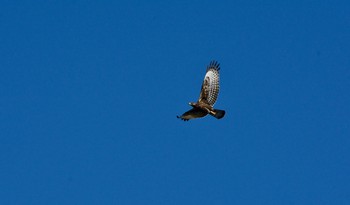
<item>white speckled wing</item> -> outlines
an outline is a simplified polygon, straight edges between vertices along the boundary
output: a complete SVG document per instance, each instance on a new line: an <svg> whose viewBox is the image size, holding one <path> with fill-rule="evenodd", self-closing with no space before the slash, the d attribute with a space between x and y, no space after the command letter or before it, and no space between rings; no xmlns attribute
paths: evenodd
<svg viewBox="0 0 350 205"><path fill-rule="evenodd" d="M207 68L207 71L205 76L204 79L201 90L199 101L203 101L208 103L213 106L215 103L217 99L219 92L219 74L220 66L216 61L212 61Z"/></svg>

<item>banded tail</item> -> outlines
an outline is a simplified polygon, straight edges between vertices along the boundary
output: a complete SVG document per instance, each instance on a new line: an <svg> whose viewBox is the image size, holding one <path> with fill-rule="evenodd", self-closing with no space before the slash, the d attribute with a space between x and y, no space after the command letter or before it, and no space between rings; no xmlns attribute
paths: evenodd
<svg viewBox="0 0 350 205"><path fill-rule="evenodd" d="M209 113L209 114L218 119L220 119L224 117L225 113L225 111L224 110L214 109L213 113Z"/></svg>

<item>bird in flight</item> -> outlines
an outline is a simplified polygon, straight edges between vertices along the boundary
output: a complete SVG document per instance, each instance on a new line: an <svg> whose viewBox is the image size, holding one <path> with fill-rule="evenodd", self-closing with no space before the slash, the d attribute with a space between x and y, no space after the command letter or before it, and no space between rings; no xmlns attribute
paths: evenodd
<svg viewBox="0 0 350 205"><path fill-rule="evenodd" d="M218 119L223 118L225 114L225 110L214 109L213 106L217 99L219 92L219 76L220 64L215 61L211 61L207 68L203 83L201 89L199 98L197 102L191 102L188 104L194 108L177 117L185 121L192 119L199 118L203 117L209 114L210 115Z"/></svg>

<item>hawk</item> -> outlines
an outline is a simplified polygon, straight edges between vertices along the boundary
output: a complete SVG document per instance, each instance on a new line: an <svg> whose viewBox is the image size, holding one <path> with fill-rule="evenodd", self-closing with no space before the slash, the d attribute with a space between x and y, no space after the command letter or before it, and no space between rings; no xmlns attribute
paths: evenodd
<svg viewBox="0 0 350 205"><path fill-rule="evenodd" d="M191 102L188 104L194 108L177 117L185 121L196 118L200 118L205 116L209 114L210 115L218 119L223 118L225 114L225 110L214 109L213 106L217 99L219 91L219 76L220 64L215 61L211 61L207 68L203 83L202 84L201 90L199 98L197 102Z"/></svg>

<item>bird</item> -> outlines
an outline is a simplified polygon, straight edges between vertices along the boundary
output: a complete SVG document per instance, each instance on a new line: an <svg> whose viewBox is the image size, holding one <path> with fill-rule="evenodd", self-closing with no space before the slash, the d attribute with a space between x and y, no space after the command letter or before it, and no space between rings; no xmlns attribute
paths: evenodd
<svg viewBox="0 0 350 205"><path fill-rule="evenodd" d="M199 98L197 102L189 102L189 104L193 108L188 111L177 117L178 118L185 121L192 119L205 117L208 114L218 119L223 118L225 114L225 110L214 109L213 107L218 97L220 85L219 84L219 76L220 64L214 60L209 63L207 67L205 76L202 84Z"/></svg>

